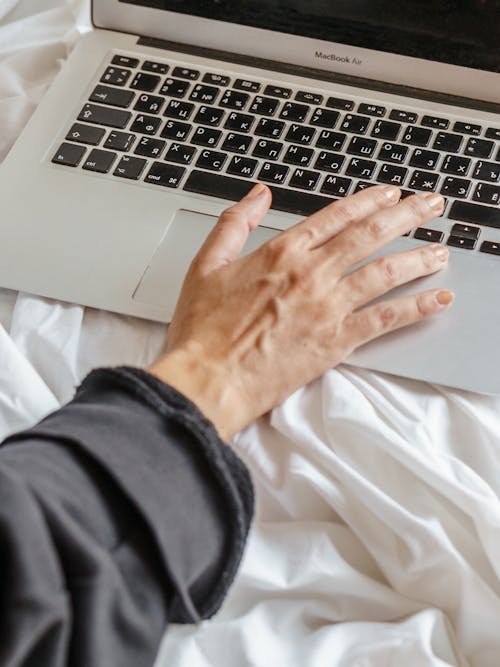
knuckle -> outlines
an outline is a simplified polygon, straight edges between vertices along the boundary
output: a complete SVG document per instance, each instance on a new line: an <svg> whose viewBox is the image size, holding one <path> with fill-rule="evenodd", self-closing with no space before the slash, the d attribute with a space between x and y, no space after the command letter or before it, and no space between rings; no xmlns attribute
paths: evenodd
<svg viewBox="0 0 500 667"><path fill-rule="evenodd" d="M420 251L422 263L426 269L433 269L436 264L436 255L432 247L425 247Z"/></svg>
<svg viewBox="0 0 500 667"><path fill-rule="evenodd" d="M421 196L414 195L405 199L405 202L409 210L411 215L418 220L422 220L426 218L428 213L428 208L423 200Z"/></svg>
<svg viewBox="0 0 500 667"><path fill-rule="evenodd" d="M348 199L336 202L332 207L332 211L331 212L332 216L339 219L343 222L348 223L353 222L357 217L358 208L356 203L352 199Z"/></svg>
<svg viewBox="0 0 500 667"><path fill-rule="evenodd" d="M396 319L396 312L394 307L386 304L384 304L377 308L376 314L377 322L377 329L381 331L385 331L390 328Z"/></svg>
<svg viewBox="0 0 500 667"><path fill-rule="evenodd" d="M266 252L273 263L278 263L286 259L290 253L291 244L287 235L283 234L279 234L267 242L263 247Z"/></svg>
<svg viewBox="0 0 500 667"><path fill-rule="evenodd" d="M415 297L416 308L416 312L418 319L422 319L426 317L430 314L430 310L424 294L420 294Z"/></svg>
<svg viewBox="0 0 500 667"><path fill-rule="evenodd" d="M384 235L386 231L387 226L385 222L378 216L373 218L368 222L367 227L367 231L370 236L375 240L381 239Z"/></svg>
<svg viewBox="0 0 500 667"><path fill-rule="evenodd" d="M237 205L228 208L223 211L219 218L219 223L224 225L240 221L246 219L245 212Z"/></svg>
<svg viewBox="0 0 500 667"><path fill-rule="evenodd" d="M394 285L397 281L399 273L397 263L393 258L384 257L377 260L377 267L380 273L383 277L386 284L390 285Z"/></svg>

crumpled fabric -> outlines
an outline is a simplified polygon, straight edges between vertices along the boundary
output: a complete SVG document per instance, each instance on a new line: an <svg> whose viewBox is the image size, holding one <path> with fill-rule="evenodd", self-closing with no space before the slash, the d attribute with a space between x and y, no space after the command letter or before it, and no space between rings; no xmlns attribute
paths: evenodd
<svg viewBox="0 0 500 667"><path fill-rule="evenodd" d="M284 404L237 435L232 444L251 469L257 492L257 511L240 574L217 618L197 626L169 628L155 667L274 667L422 667L426 666L493 667L500 666L500 397L483 396L342 365L290 397ZM164 325L0 289L0 433L1 437L30 425L71 398L75 387L94 366L119 364L145 366L158 355L164 343ZM87 0L0 0L0 160L4 158L83 30L89 29Z"/></svg>

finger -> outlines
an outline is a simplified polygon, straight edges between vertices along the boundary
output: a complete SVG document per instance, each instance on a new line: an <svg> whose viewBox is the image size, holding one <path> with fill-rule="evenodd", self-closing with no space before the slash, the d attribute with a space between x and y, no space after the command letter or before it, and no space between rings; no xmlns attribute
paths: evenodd
<svg viewBox="0 0 500 667"><path fill-rule="evenodd" d="M447 290L431 290L411 296L385 301L362 309L348 316L344 321L344 331L347 338L351 343L353 349L384 334L415 323L444 311L453 303L454 294Z"/></svg>
<svg viewBox="0 0 500 667"><path fill-rule="evenodd" d="M401 191L393 186L372 186L355 194L334 202L323 208L297 224L284 233L292 237L301 238L308 249L313 249L322 245L354 222L358 222L377 212L393 206L400 200Z"/></svg>
<svg viewBox="0 0 500 667"><path fill-rule="evenodd" d="M271 204L271 193L268 187L258 182L243 199L223 212L196 256L194 261L200 270L206 273L226 264L233 262L239 255L250 233L259 223L268 211Z"/></svg>
<svg viewBox="0 0 500 667"><path fill-rule="evenodd" d="M370 263L343 277L338 284L341 302L348 304L353 311L398 286L423 276L429 275L444 268L447 264L449 253L447 248L437 244L425 246L408 251L385 256Z"/></svg>
<svg viewBox="0 0 500 667"><path fill-rule="evenodd" d="M400 236L412 228L421 226L438 217L442 214L444 207L444 199L441 195L434 193L427 193L423 195L414 195L406 198L393 207L375 213L358 224L352 225L322 247L321 251L332 256L338 271L342 273L354 265L368 257L392 240Z"/></svg>

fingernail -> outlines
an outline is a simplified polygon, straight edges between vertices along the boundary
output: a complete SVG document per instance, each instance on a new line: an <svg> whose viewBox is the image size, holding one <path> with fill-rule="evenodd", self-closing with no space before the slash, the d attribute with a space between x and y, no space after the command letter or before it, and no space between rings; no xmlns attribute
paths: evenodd
<svg viewBox="0 0 500 667"><path fill-rule="evenodd" d="M440 194L432 193L427 193L423 196L424 198L431 208L437 212L441 212L444 207L444 198Z"/></svg>
<svg viewBox="0 0 500 667"><path fill-rule="evenodd" d="M434 253L438 260L443 261L443 262L447 260L449 256L449 252L447 248L443 246L439 245L435 245L432 249Z"/></svg>
<svg viewBox="0 0 500 667"><path fill-rule="evenodd" d="M245 199L256 199L262 196L264 192L267 192L268 188L264 184L260 183L257 183L249 192L244 198Z"/></svg>
<svg viewBox="0 0 500 667"><path fill-rule="evenodd" d="M455 294L448 290L440 290L436 295L436 300L440 306L449 306L453 303Z"/></svg>
<svg viewBox="0 0 500 667"><path fill-rule="evenodd" d="M387 198L391 201L395 202L399 200L401 195L401 192L399 188L392 186L386 186L383 190Z"/></svg>

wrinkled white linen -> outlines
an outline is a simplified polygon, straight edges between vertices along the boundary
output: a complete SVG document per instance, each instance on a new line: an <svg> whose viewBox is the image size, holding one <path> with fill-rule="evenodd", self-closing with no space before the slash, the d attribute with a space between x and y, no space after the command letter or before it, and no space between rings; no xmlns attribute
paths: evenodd
<svg viewBox="0 0 500 667"><path fill-rule="evenodd" d="M285 404L235 438L234 446L250 466L257 489L257 514L242 567L226 603L216 618L197 627L172 627L164 640L156 667L239 667L245 665L291 667L399 667L446 666L496 667L500 666L500 564L500 400L343 366L293 395ZM147 364L162 348L165 326L4 290L0 292L0 436L27 426L72 397L74 387L91 368L104 364ZM78 30L89 29L86 0L0 0L0 160L4 157L78 37Z"/></svg>

